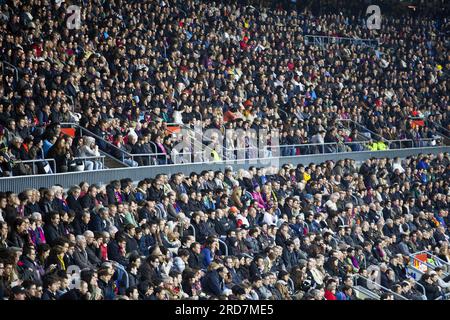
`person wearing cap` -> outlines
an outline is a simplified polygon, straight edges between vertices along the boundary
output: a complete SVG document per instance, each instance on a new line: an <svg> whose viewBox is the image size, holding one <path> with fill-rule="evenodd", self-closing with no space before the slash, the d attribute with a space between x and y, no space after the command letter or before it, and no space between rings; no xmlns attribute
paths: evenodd
<svg viewBox="0 0 450 320"><path fill-rule="evenodd" d="M19 285L18 286L14 286L11 290L11 295L9 299L10 300L26 300L26 291L24 287Z"/></svg>

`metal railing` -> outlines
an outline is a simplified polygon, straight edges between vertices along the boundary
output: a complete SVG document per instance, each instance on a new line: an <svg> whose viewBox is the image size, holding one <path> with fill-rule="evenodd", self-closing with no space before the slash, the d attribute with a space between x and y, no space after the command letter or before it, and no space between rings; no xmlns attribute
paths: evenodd
<svg viewBox="0 0 450 320"><path fill-rule="evenodd" d="M140 160L143 158L148 158L148 161L149 165L168 164L168 155L164 153L150 153L152 154L144 153L138 154L130 153L132 154L128 154L132 160L138 163L140 162L136 160ZM159 156L161 156L164 158L163 162L165 163L161 163L157 162Z"/></svg>
<svg viewBox="0 0 450 320"><path fill-rule="evenodd" d="M450 264L447 262L438 257L429 251L423 250L425 251L420 251L409 255L410 260L409 261L409 266L407 266L415 269L415 270L420 272L425 273L425 272L415 267L415 263L416 261L419 265L419 266L423 264L424 265L432 270L435 270L435 268L443 266L447 266L444 269L443 273L446 277L450 275L449 270L450 272ZM415 256L419 255L420 254L426 254L426 261L421 260ZM430 260L434 262L430 264Z"/></svg>
<svg viewBox="0 0 450 320"><path fill-rule="evenodd" d="M365 126L364 126L357 122L351 119L340 119L337 121L342 122L346 122L350 123L348 125L349 129L351 124L354 128L358 128L360 134L364 133L368 133L371 135L368 137L365 135L361 135L367 139L369 139L373 137L376 137L377 140L381 140L382 141L387 142L387 139L386 139L380 135L372 131Z"/></svg>
<svg viewBox="0 0 450 320"><path fill-rule="evenodd" d="M31 164L32 171L32 175L37 175L36 170L38 163L40 163L45 167L46 163L45 165L46 161L48 165L50 161L51 162L53 163L53 166L49 166L52 168L53 171L56 167L56 163L55 160L50 158L51 159L44 159L24 160L17 160L13 162L13 167L18 164L22 163L23 164ZM42 173L45 174L53 174L51 173ZM23 176L21 175L12 175L15 176Z"/></svg>
<svg viewBox="0 0 450 320"><path fill-rule="evenodd" d="M5 73L6 69L9 69L13 71L14 73L15 78L15 82L18 82L19 80L18 70L17 67L16 67L10 63L6 61L2 61L1 63L3 64L3 75L5 75ZM6 68L5 67L4 65L6 65Z"/></svg>
<svg viewBox="0 0 450 320"><path fill-rule="evenodd" d="M450 130L447 129L441 125L435 122L433 124L437 127L437 131L445 138L450 139ZM441 132L442 130L443 132L444 130L445 134ZM426 121L428 121L427 119ZM440 129L441 131L439 131Z"/></svg>
<svg viewBox="0 0 450 320"><path fill-rule="evenodd" d="M435 122L433 122L433 125L437 126L440 129L446 132L443 134L444 133L437 131L442 134L443 138L450 139L450 131L439 124L438 124ZM419 110L420 110L420 105L419 107L417 100L416 102L417 97L412 95L409 91L410 90L405 90L407 96L408 95L411 99L411 100L416 108ZM412 120L417 118L419 120L429 121L427 116L426 120L425 117L414 117L410 116L409 119L413 119Z"/></svg>
<svg viewBox="0 0 450 320"><path fill-rule="evenodd" d="M225 256L228 256L228 251L229 253L228 246L222 239L219 238L217 239L219 243L223 245L225 249Z"/></svg>
<svg viewBox="0 0 450 320"><path fill-rule="evenodd" d="M101 155L99 156L88 156L74 157L73 160L76 161L80 161L85 165L86 165L86 161L92 160L96 161L100 161L102 165L102 169L105 169L105 165L104 162L105 156Z"/></svg>
<svg viewBox="0 0 450 320"><path fill-rule="evenodd" d="M356 283L357 279L362 279L367 282L365 283L368 284L369 284L374 287L375 290L378 290L390 293L396 297L401 300L410 300L405 297L404 296L397 293L388 288L387 288L376 282L368 278L362 276L358 274L355 274L353 278L354 283ZM366 289L370 290L369 288ZM358 285L360 284L355 284Z"/></svg>
<svg viewBox="0 0 450 320"><path fill-rule="evenodd" d="M164 164L168 164L167 154L161 153L152 153L138 154L130 153L126 151L121 149L110 142L99 136L95 134L89 130L75 123L62 123L61 126L66 126L75 127L80 130L80 136L86 135L94 138L101 141L102 143L106 144L109 149L105 150L101 150L104 152L110 157L119 162L125 166L130 167L124 160L128 160L137 161L134 159L141 157L148 157L150 165L155 165L159 164L152 161L153 160L160 156L165 156ZM116 150L117 153L122 155L122 158L120 159L116 157L111 154L111 150ZM148 143L152 144L156 151L157 145L151 141Z"/></svg>
<svg viewBox="0 0 450 320"><path fill-rule="evenodd" d="M110 142L95 134L89 130L83 127L76 123L61 123L61 127L65 126L70 127L70 128L75 127L74 129L78 129L80 133L80 137L84 136L83 135L92 137L96 139L96 140L100 140L101 142L106 144L109 148L114 149L121 153L123 155L130 155L127 152L119 148ZM101 150L104 152L109 156L115 160L128 167L128 165L127 164L123 162L123 159L119 159L110 154L110 150Z"/></svg>
<svg viewBox="0 0 450 320"><path fill-rule="evenodd" d="M415 279L414 278L410 278L414 283L416 287L420 288L420 290L422 294L422 299L424 300L428 300L426 296L426 291L424 286L419 282Z"/></svg>
<svg viewBox="0 0 450 320"><path fill-rule="evenodd" d="M435 300L450 300L450 293L444 293L446 294L439 296L441 297L436 298Z"/></svg>
<svg viewBox="0 0 450 320"><path fill-rule="evenodd" d="M32 175L0 178L0 190L6 190L16 192L21 192L27 188L39 188L46 185L52 185L59 184L65 188L68 188L83 181L98 184L106 184L113 180L128 178L135 182L141 181L144 177L153 177L160 173L167 174L172 174L175 172L180 172L188 175L193 172L200 172L206 169L214 171L217 170L223 170L225 166L232 166L234 170L247 169L251 166L256 166L277 168L286 164L290 164L296 166L299 164L307 165L312 162L315 163L322 163L329 160L337 161L352 158L358 163L372 157L383 158L392 158L396 157L403 158L420 154L434 154L450 152L450 146L438 146L433 147L417 148L406 149L379 151L346 152L334 154L316 154L308 155L267 158L211 162L207 164L201 163L188 163L173 165L174 164L156 166L130 167L117 168L113 170L104 170L60 173L47 175Z"/></svg>
<svg viewBox="0 0 450 320"><path fill-rule="evenodd" d="M222 152L219 156L221 161L240 160L244 159L251 160L274 157L273 152L278 153L274 156L291 156L309 154L318 154L369 151L379 151L373 149L370 145L370 138L374 137L378 138L377 141L381 141L385 143L384 150L391 149L400 149L431 146L434 138L388 140L354 121L349 119L341 119L340 122L346 123L348 128L352 127L360 129L360 133L366 132L369 133L369 137L362 134L364 140L348 142L310 143L290 145L285 145L265 146L259 149L255 146L243 148L227 148L222 145L220 148ZM136 159L141 160L148 157L148 165L154 165L169 164L168 154L162 153L156 153L134 154L121 149L85 128L73 123L64 123L64 125L76 126L80 131L80 135L89 135L106 144L109 150L102 150L110 156L121 163L125 166L132 166L124 161L130 160L140 163ZM209 157L205 156L206 152L215 150L197 139L195 131L184 124L179 126L185 130L188 130L190 138L190 148L202 151L174 152L170 154L173 164L180 164L180 158L183 163L208 162L214 162L217 160L209 161ZM114 150L123 157L120 159L111 154L111 150ZM150 142L156 151L157 147L154 142Z"/></svg>
<svg viewBox="0 0 450 320"><path fill-rule="evenodd" d="M362 287L364 286L357 285L352 286L352 288L354 291L359 292L359 293L369 297L373 299L380 300L380 296L374 292L369 290L369 289Z"/></svg>

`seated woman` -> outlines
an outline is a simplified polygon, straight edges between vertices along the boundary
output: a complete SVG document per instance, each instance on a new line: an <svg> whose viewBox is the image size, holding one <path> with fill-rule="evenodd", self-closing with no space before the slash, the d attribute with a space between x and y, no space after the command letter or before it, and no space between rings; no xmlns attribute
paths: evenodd
<svg viewBox="0 0 450 320"><path fill-rule="evenodd" d="M259 185L255 185L253 190L251 193L253 197L254 201L255 199L257 203L259 208L262 209L267 209L267 204L264 200L261 193L261 189Z"/></svg>
<svg viewBox="0 0 450 320"><path fill-rule="evenodd" d="M169 156L169 154L167 148L163 143L163 137L157 134L153 141L156 146L153 147L153 152L157 154L156 158L158 165L166 164L168 160Z"/></svg>
<svg viewBox="0 0 450 320"><path fill-rule="evenodd" d="M111 155L120 160L129 166L136 167L139 165L138 162L134 161L131 156L126 155L131 153L131 149L128 149L125 144L123 134L119 133L115 135L113 139L113 144L118 148L113 148L111 152Z"/></svg>
<svg viewBox="0 0 450 320"><path fill-rule="evenodd" d="M100 157L99 147L97 146L93 137L84 136L81 142L80 141L81 145L77 149L79 157ZM104 169L102 163L98 160L89 158L83 161L85 167L84 169L88 171Z"/></svg>
<svg viewBox="0 0 450 320"><path fill-rule="evenodd" d="M49 149L47 156L47 158L52 159L54 159L56 166L56 173L67 172L68 168L69 162L72 158L71 152L69 148L68 148L66 144L66 139L63 137L59 137L56 141L54 145Z"/></svg>

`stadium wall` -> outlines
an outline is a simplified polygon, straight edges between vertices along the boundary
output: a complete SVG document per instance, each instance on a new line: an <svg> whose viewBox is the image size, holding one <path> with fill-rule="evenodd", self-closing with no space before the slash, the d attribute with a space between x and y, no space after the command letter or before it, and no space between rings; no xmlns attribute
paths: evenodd
<svg viewBox="0 0 450 320"><path fill-rule="evenodd" d="M251 166L262 167L279 167L285 164L290 163L296 166L298 164L320 163L328 160L332 160L336 161L342 159L350 158L360 162L372 157L383 158L406 157L419 154L436 154L440 152L450 152L450 146L440 146L438 147L429 147L376 151L348 152L324 154L282 157L257 159L251 160L241 160L206 163L193 163L170 165L160 165L156 166L110 169L94 171L73 172L48 175L39 175L11 177L0 178L0 191L12 191L18 193L28 188L34 188L49 187L53 185L58 184L66 188L76 185L83 181L93 184L105 184L117 179L131 178L135 182L139 181L146 177L150 178L160 173L171 175L180 172L187 174L194 172L200 172L204 170L222 170L227 166L232 166L235 171L241 169L247 169Z"/></svg>

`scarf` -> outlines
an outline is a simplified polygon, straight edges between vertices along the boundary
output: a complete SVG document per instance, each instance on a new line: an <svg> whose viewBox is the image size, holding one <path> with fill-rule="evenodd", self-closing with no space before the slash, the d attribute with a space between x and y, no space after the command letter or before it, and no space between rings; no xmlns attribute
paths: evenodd
<svg viewBox="0 0 450 320"><path fill-rule="evenodd" d="M351 258L351 261L354 267L359 269L359 264L357 260L353 255Z"/></svg>
<svg viewBox="0 0 450 320"><path fill-rule="evenodd" d="M159 147L163 154L167 154L167 153L164 146L162 145L164 144L158 143L157 142L158 147Z"/></svg>
<svg viewBox="0 0 450 320"><path fill-rule="evenodd" d="M121 193L118 191L116 191L114 192L116 200L119 204L122 203L123 200L122 197Z"/></svg>
<svg viewBox="0 0 450 320"><path fill-rule="evenodd" d="M62 270L66 271L65 262L64 264L64 259L59 256L57 256L57 259L60 261Z"/></svg>

